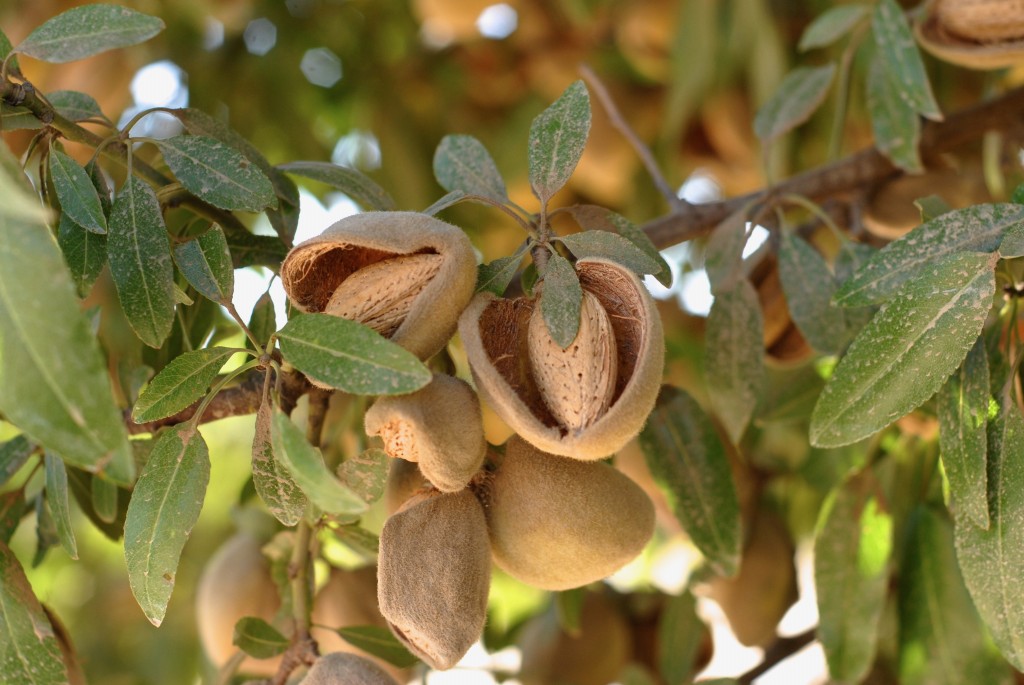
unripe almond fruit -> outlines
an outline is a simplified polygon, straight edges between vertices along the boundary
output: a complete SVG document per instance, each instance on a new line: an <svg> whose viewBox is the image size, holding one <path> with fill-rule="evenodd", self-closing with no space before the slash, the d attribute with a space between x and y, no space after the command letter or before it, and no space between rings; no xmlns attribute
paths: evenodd
<svg viewBox="0 0 1024 685"><path fill-rule="evenodd" d="M487 525L482 506L471 491L467 489L456 493L425 492L413 496L400 511L387 519L381 534L378 567L378 604L393 633L410 651L435 669L445 670L454 666L481 635L485 621L490 580L491 564Z"/></svg>
<svg viewBox="0 0 1024 685"><path fill-rule="evenodd" d="M438 489L445 492L455 492L464 488L482 465L486 450L480 406L475 393L468 383L452 376L437 374L427 386L411 394L381 397L365 415L365 430L368 435L378 435L383 439L385 451L392 457L418 463L421 473Z"/></svg>
<svg viewBox="0 0 1024 685"><path fill-rule="evenodd" d="M1024 63L1024 0L940 0L926 4L926 10L914 24L915 39L930 53L942 60L965 67L982 70L1000 69Z"/></svg>
<svg viewBox="0 0 1024 685"><path fill-rule="evenodd" d="M374 328L421 359L427 359L442 349L452 336L459 315L472 296L476 281L476 257L469 239L462 230L428 215L412 212L367 212L345 218L328 228L320 235L295 246L282 262L281 275L284 288L294 306L301 312L326 312L360 321Z"/></svg>
<svg viewBox="0 0 1024 685"><path fill-rule="evenodd" d="M300 685L399 685L396 681L376 664L368 659L353 654L341 653L333 653L319 657L314 663Z"/></svg>
<svg viewBox="0 0 1024 685"><path fill-rule="evenodd" d="M1024 0L936 0L934 10L940 25L947 31L962 37L982 43L989 43L1024 38Z"/></svg>
<svg viewBox="0 0 1024 685"><path fill-rule="evenodd" d="M540 451L516 436L507 442L504 456L488 484L486 509L494 561L500 568L524 583L547 590L563 590L581 586L609 576L638 555L654 531L654 507L646 494L627 477L606 464L557 457Z"/></svg>
<svg viewBox="0 0 1024 685"><path fill-rule="evenodd" d="M617 374L617 356L614 333L607 313L595 295L585 290L581 302L580 321L577 336L564 350L552 339L539 306L535 308L531 316L527 334L530 365L543 402L558 422L571 432L577 433L588 427L607 412L615 391Z"/></svg>

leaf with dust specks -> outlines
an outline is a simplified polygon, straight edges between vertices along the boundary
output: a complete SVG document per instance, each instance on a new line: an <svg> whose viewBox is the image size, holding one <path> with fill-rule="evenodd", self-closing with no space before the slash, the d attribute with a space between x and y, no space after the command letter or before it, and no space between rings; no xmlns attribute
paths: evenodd
<svg viewBox="0 0 1024 685"><path fill-rule="evenodd" d="M478 265L476 292L490 292L501 298L515 275L523 259L527 246L525 243L515 254L498 258L487 264Z"/></svg>
<svg viewBox="0 0 1024 685"><path fill-rule="evenodd" d="M46 500L54 520L61 545L72 559L78 559L77 544L72 526L68 492L68 481L66 468L62 460L48 451L44 456L45 486L45 492Z"/></svg>
<svg viewBox="0 0 1024 685"><path fill-rule="evenodd" d="M274 410L271 420L271 438L274 456L288 471L311 502L327 513L345 515L360 515L368 508L359 495L341 483L326 467L320 450L307 442L304 434L282 411Z"/></svg>
<svg viewBox="0 0 1024 685"><path fill-rule="evenodd" d="M175 358L153 378L139 396L133 408L132 417L136 423L145 423L170 416L186 408L205 394L220 370L236 350L222 347L213 347L184 353Z"/></svg>
<svg viewBox="0 0 1024 685"><path fill-rule="evenodd" d="M271 335L277 330L276 313L274 302L269 292L264 292L256 302L253 308L248 324L250 331L261 346L265 347L269 342ZM246 347L252 349L254 343L246 336Z"/></svg>
<svg viewBox="0 0 1024 685"><path fill-rule="evenodd" d="M742 254L748 239L747 231L749 206L744 206L727 217L712 230L705 247L704 256L704 267L710 283L712 292L716 294L733 288L742 274Z"/></svg>
<svg viewBox="0 0 1024 685"><path fill-rule="evenodd" d="M159 148L168 166L184 187L195 196L221 209L255 211L278 206L274 188L266 174L255 164L234 148L214 138L201 135L180 135L154 141Z"/></svg>
<svg viewBox="0 0 1024 685"><path fill-rule="evenodd" d="M1019 223L1007 229L999 245L998 251L1001 258L1008 259L1024 256L1024 223Z"/></svg>
<svg viewBox="0 0 1024 685"><path fill-rule="evenodd" d="M942 114L934 98L921 55L903 10L895 0L879 0L874 7L872 18L872 30L880 58L890 76L898 86L896 90L900 99L906 106L930 119L941 120Z"/></svg>
<svg viewBox="0 0 1024 685"><path fill-rule="evenodd" d="M831 299L836 287L834 276L823 258L814 247L792 232L786 232L782 237L778 255L778 271L788 307L793 321L809 344L816 350L825 354L835 354L841 349L845 331L845 312L831 304Z"/></svg>
<svg viewBox="0 0 1024 685"><path fill-rule="evenodd" d="M159 33L166 27L161 19L124 7L108 4L90 4L70 9L48 20L36 28L20 43L14 48L14 52L24 54L46 62L63 63L81 59L113 49L134 45L145 41Z"/></svg>
<svg viewBox="0 0 1024 685"><path fill-rule="evenodd" d="M968 520L958 521L955 529L956 553L964 579L974 604L1002 654L1018 670L1024 669L1024 576L1020 573L1024 564L1024 432L1024 420L1015 403L1002 399L998 416L989 423L988 460L988 511L990 524L987 530L976 526Z"/></svg>
<svg viewBox="0 0 1024 685"><path fill-rule="evenodd" d="M765 379L763 356L763 317L757 293L747 279L741 279L730 289L717 294L707 320L705 339L705 376L712 410L724 425L731 441L737 445L743 435L763 392Z"/></svg>
<svg viewBox="0 0 1024 685"><path fill-rule="evenodd" d="M833 493L822 508L815 536L814 573L820 619L818 634L825 651L831 677L840 682L860 683L874 661L880 616L885 606L893 541L893 518L881 506L871 489L870 476L853 478Z"/></svg>
<svg viewBox="0 0 1024 685"><path fill-rule="evenodd" d="M346 459L337 469L337 475L341 482L360 497L368 505L374 504L383 495L390 463L390 459L384 450L371 447L358 455Z"/></svg>
<svg viewBox="0 0 1024 685"><path fill-rule="evenodd" d="M848 33L863 19L869 14L871 8L866 5L855 4L833 7L825 11L811 22L803 32L797 48L802 52L817 48L825 47L835 42Z"/></svg>
<svg viewBox="0 0 1024 685"><path fill-rule="evenodd" d="M302 314L292 318L277 334L284 358L305 374L324 384L353 394L376 395L405 394L425 386L432 378L431 372L419 359L398 345L384 338L370 328L356 322L325 314Z"/></svg>
<svg viewBox="0 0 1024 685"><path fill-rule="evenodd" d="M128 507L124 529L124 549L131 589L138 603L151 623L158 626L162 623L174 585L181 553L201 510L210 476L210 461L208 448L202 436L194 426L184 423L170 429L158 439L136 484Z"/></svg>
<svg viewBox="0 0 1024 685"><path fill-rule="evenodd" d="M268 400L262 402L257 412L254 437L252 448L252 475L256 491L274 517L286 526L291 527L301 520L307 506L307 499L289 471L275 458L271 436L271 421L274 413L272 403Z"/></svg>
<svg viewBox="0 0 1024 685"><path fill-rule="evenodd" d="M98 194L86 170L68 155L57 149L51 149L49 156L50 177L63 213L81 227L93 233L103 234L107 232L107 220L103 212Z"/></svg>
<svg viewBox="0 0 1024 685"><path fill-rule="evenodd" d="M824 101L835 75L836 67L833 62L820 67L798 67L787 74L773 95L758 111L754 120L754 130L763 143L769 143L807 121Z"/></svg>
<svg viewBox="0 0 1024 685"><path fill-rule="evenodd" d="M584 230L599 230L615 232L625 238L638 248L659 265L660 269L652 274L661 284L667 288L671 287L673 278L671 268L663 256L646 233L634 223L625 217L611 210L595 205L588 205L584 204L564 208Z"/></svg>
<svg viewBox="0 0 1024 685"><path fill-rule="evenodd" d="M598 230L588 230L558 238L578 259L593 257L608 259L624 266L641 276L648 274L658 274L662 268L658 261L653 259L631 241L615 233Z"/></svg>
<svg viewBox="0 0 1024 685"><path fill-rule="evenodd" d="M71 90L62 90L48 93L47 98L60 115L72 121L78 122L93 119L103 120L104 116L99 105L93 97L85 93Z"/></svg>
<svg viewBox="0 0 1024 685"><path fill-rule="evenodd" d="M693 542L717 572L724 576L734 575L739 568L742 541L739 503L725 448L711 420L691 397L680 389L664 386L656 405L639 437L639 442L655 482L665 494L673 512Z"/></svg>
<svg viewBox="0 0 1024 685"><path fill-rule="evenodd" d="M79 226L62 213L58 225L57 241L76 287L78 295L83 298L88 295L107 262L106 236L90 232Z"/></svg>
<svg viewBox="0 0 1024 685"><path fill-rule="evenodd" d="M954 512L980 528L987 529L989 525L987 495L987 425L990 396L988 362L984 339L979 338L957 371L946 382L937 395L937 411L940 429L940 450L942 462L948 481Z"/></svg>
<svg viewBox="0 0 1024 685"><path fill-rule="evenodd" d="M234 273L231 254L223 230L217 225L213 225L210 230L197 237L175 246L173 253L179 269L189 283L201 294L211 300L223 304L231 303L234 286Z"/></svg>
<svg viewBox="0 0 1024 685"><path fill-rule="evenodd" d="M543 290L540 301L541 310L545 325L552 340L564 350L576 339L579 330L583 291L574 268L566 259L552 252L544 271Z"/></svg>
<svg viewBox="0 0 1024 685"><path fill-rule="evenodd" d="M878 313L853 342L824 389L812 415L810 430L811 444L820 447L834 447L855 442L871 435L918 407L935 393L962 362L981 332L995 292L994 257L988 253L955 253L934 263L916 279L907 283Z"/></svg>
<svg viewBox="0 0 1024 685"><path fill-rule="evenodd" d="M52 625L32 589L17 558L5 544L0 544L0 667L4 682L28 685L67 685L68 681L59 643Z"/></svg>
<svg viewBox="0 0 1024 685"><path fill-rule="evenodd" d="M489 198L502 203L509 202L504 181L494 161L482 143L474 137L467 135L447 135L442 139L435 152L433 163L434 175L440 185L447 191L460 191Z"/></svg>
<svg viewBox="0 0 1024 685"><path fill-rule="evenodd" d="M556 101L532 121L529 136L528 162L530 183L535 194L545 206L552 196L567 183L582 156L591 125L591 111L589 94L582 80L578 80L569 86Z"/></svg>
<svg viewBox="0 0 1024 685"><path fill-rule="evenodd" d="M869 68L867 82L867 101L876 147L898 167L910 173L920 173L923 168L918 149L921 131L921 123L917 112L902 101L898 85L892 78L881 57L876 55Z"/></svg>
<svg viewBox="0 0 1024 685"><path fill-rule="evenodd" d="M374 181L358 170L329 163L313 161L297 161L277 166L277 168L287 173L297 175L324 183L342 192L366 210L389 211L396 209L396 204L392 197Z"/></svg>

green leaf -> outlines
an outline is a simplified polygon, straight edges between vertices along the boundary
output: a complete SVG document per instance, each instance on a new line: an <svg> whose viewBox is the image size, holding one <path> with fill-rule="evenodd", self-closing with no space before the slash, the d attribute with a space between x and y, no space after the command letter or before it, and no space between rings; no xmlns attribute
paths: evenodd
<svg viewBox="0 0 1024 685"><path fill-rule="evenodd" d="M113 49L134 45L145 41L161 32L165 27L163 20L125 7L105 4L90 4L68 10L45 22L30 33L28 37L15 47L15 51L50 63L63 63L81 59Z"/></svg>
<svg viewBox="0 0 1024 685"><path fill-rule="evenodd" d="M791 232L786 232L782 237L778 257L778 266L780 278L791 317L808 343L816 350L825 354L838 353L845 337L845 327L844 310L832 306L831 300L836 288L835 279L823 257L808 242Z"/></svg>
<svg viewBox="0 0 1024 685"><path fill-rule="evenodd" d="M61 116L75 122L93 119L105 119L99 105L93 97L83 92L68 90L62 90L47 94L47 98L52 106L56 109Z"/></svg>
<svg viewBox="0 0 1024 685"><path fill-rule="evenodd" d="M742 545L739 503L725 449L711 420L694 400L682 390L665 386L639 438L639 442L654 480L665 494L669 504L690 538L716 571L723 576L732 576L738 571Z"/></svg>
<svg viewBox="0 0 1024 685"><path fill-rule="evenodd" d="M586 230L599 230L616 232L642 251L659 265L660 270L652 273L661 284L667 288L671 287L672 281L672 272L670 266L645 232L628 219L618 213L596 205L574 205L566 209L573 217L580 226Z"/></svg>
<svg viewBox="0 0 1024 685"><path fill-rule="evenodd" d="M869 6L857 4L852 4L830 8L814 19L803 32L797 48L802 52L817 48L825 47L833 43L852 30L871 11Z"/></svg>
<svg viewBox="0 0 1024 685"><path fill-rule="evenodd" d="M895 0L879 0L875 6L872 17L872 28L876 45L882 62L894 82L901 101L908 107L930 119L941 120L942 114L934 98L921 56L907 20L902 9Z"/></svg>
<svg viewBox="0 0 1024 685"><path fill-rule="evenodd" d="M530 128L528 158L530 183L535 194L545 205L555 193L565 185L576 167L583 152L589 132L591 121L590 98L583 81L579 80L569 86L555 102L533 120Z"/></svg>
<svg viewBox="0 0 1024 685"><path fill-rule="evenodd" d="M179 269L189 283L201 294L211 300L223 304L229 304L233 295L234 277L232 259L223 230L216 223L206 233L178 245L174 249L174 257Z"/></svg>
<svg viewBox="0 0 1024 685"><path fill-rule="evenodd" d="M558 626L564 632L573 637L580 637L582 612L587 593L586 588L574 588L554 593L554 611Z"/></svg>
<svg viewBox="0 0 1024 685"><path fill-rule="evenodd" d="M457 190L447 193L422 211L421 213L431 216L435 216L440 212L463 201L473 201L467 197L466 193L460 190Z"/></svg>
<svg viewBox="0 0 1024 685"><path fill-rule="evenodd" d="M522 271L520 275L520 285L524 293L529 297L534 297L534 289L539 279L539 273L536 264L531 261L527 265Z"/></svg>
<svg viewBox="0 0 1024 685"><path fill-rule="evenodd" d="M932 194L915 200L914 205L920 210L922 222L926 222L932 219L943 215L954 210L943 198L935 194Z"/></svg>
<svg viewBox="0 0 1024 685"><path fill-rule="evenodd" d="M439 184L447 191L461 191L490 198L502 203L508 203L507 189L495 163L482 143L474 137L467 135L446 135L436 149L433 161L434 174Z"/></svg>
<svg viewBox="0 0 1024 685"><path fill-rule="evenodd" d="M342 484L330 472L325 465L320 450L309 444L301 430L293 424L287 415L279 411L274 411L271 421L271 438L274 455L293 477L295 481L312 503L327 513L347 515L357 515L366 511L367 506L358 495Z"/></svg>
<svg viewBox="0 0 1024 685"><path fill-rule="evenodd" d="M64 460L94 472L105 470L112 479L127 484L134 478L134 466L121 414L115 403L104 358L75 295L74 288L58 248L38 209L34 217L26 208L38 206L38 201L22 191L20 182L7 176L7 163L0 164L0 187L4 187L4 202L0 204L0 388L0 413L34 440L61 456ZM0 158L10 157L6 147L0 144ZM25 212L17 208L25 202Z"/></svg>
<svg viewBox="0 0 1024 685"><path fill-rule="evenodd" d="M903 284L948 255L960 252L992 252L998 248L1005 234L1015 226L1024 225L1024 206L1008 203L976 205L945 214L917 227L899 239L883 247L841 287L834 297L836 304L848 307L880 303L892 296Z"/></svg>
<svg viewBox="0 0 1024 685"><path fill-rule="evenodd" d="M499 297L503 296L508 286L514 277L523 259L524 250L520 249L515 254L499 258L487 264L478 265L476 292L490 292Z"/></svg>
<svg viewBox="0 0 1024 685"><path fill-rule="evenodd" d="M264 235L255 235L241 228L222 227L232 258L234 268L242 268L250 266L266 266L276 271L289 250L279 237Z"/></svg>
<svg viewBox="0 0 1024 685"><path fill-rule="evenodd" d="M280 165L277 168L285 172L324 183L344 193L366 210L391 211L396 208L396 204L389 194L374 181L358 170L329 163L312 161L298 161Z"/></svg>
<svg viewBox="0 0 1024 685"><path fill-rule="evenodd" d="M11 53L13 49L12 44L4 32L0 29L0 63L7 62L8 74L22 78L17 57L13 57L8 61L8 57Z"/></svg>
<svg viewBox="0 0 1024 685"><path fill-rule="evenodd" d="M184 353L174 359L153 378L142 392L136 402L132 412L133 421L141 424L170 416L186 408L205 394L220 370L236 350L222 347L213 347Z"/></svg>
<svg viewBox="0 0 1024 685"><path fill-rule="evenodd" d="M334 537L339 541L358 553L371 559L375 558L379 552L379 537L356 523L347 525L340 525L332 530Z"/></svg>
<svg viewBox="0 0 1024 685"><path fill-rule="evenodd" d="M888 570L893 542L893 521L891 515L882 509L872 492L867 476L853 479L833 493L822 508L815 537L814 574L820 618L818 636L824 648L831 678L840 682L860 683L874 661L879 621L885 605L889 575Z"/></svg>
<svg viewBox="0 0 1024 685"><path fill-rule="evenodd" d="M1012 681L1009 667L990 646L965 586L955 557L953 527L945 515L928 507L918 506L911 515L905 550L900 572L899 595L899 682L908 685L930 685L935 682L950 685L971 685L986 683L1005 685Z"/></svg>
<svg viewBox="0 0 1024 685"><path fill-rule="evenodd" d="M232 643L247 654L257 659L268 659L283 653L290 644L290 640L261 618L247 616L238 620L234 627Z"/></svg>
<svg viewBox="0 0 1024 685"><path fill-rule="evenodd" d="M91 499L94 512L99 519L106 523L114 523L117 519L119 512L119 489L115 484L100 477L92 477L91 482Z"/></svg>
<svg viewBox="0 0 1024 685"><path fill-rule="evenodd" d="M354 626L339 628L336 632L345 640L362 651L377 657L399 668L409 668L418 663L419 659L410 653L393 635L389 629L378 626Z"/></svg>
<svg viewBox="0 0 1024 685"><path fill-rule="evenodd" d="M696 613L696 601L691 593L683 592L682 594L668 597L663 608L658 625L658 670L668 685L682 685L691 683L697 654L707 636L707 629Z"/></svg>
<svg viewBox="0 0 1024 685"><path fill-rule="evenodd" d="M1024 223L1018 223L1007 229L999 245L998 252L1001 258L1008 259L1024 256Z"/></svg>
<svg viewBox="0 0 1024 685"><path fill-rule="evenodd" d="M871 435L919 406L933 395L960 364L980 334L992 302L995 286L993 257L980 253L957 253L938 261L916 279L908 283L881 310L853 342L823 391L812 416L810 435L813 446L834 447L855 442Z"/></svg>
<svg viewBox="0 0 1024 685"><path fill-rule="evenodd" d="M876 54L870 65L867 80L867 104L870 114L876 147L899 168L911 173L920 173L924 170L918 150L921 132L921 125L918 113L902 100L899 85L893 79L881 56Z"/></svg>
<svg viewBox="0 0 1024 685"><path fill-rule="evenodd" d="M68 479L66 469L61 459L48 451L44 457L45 483L45 492L46 500L55 522L61 545L72 559L78 559L77 544L71 522L71 517L68 496Z"/></svg>
<svg viewBox="0 0 1024 685"><path fill-rule="evenodd" d="M989 527L987 496L987 424L990 394L988 364L984 340L979 337L958 370L946 382L937 395L937 411L940 428L940 442L942 463L949 482L951 498L958 516L983 529Z"/></svg>
<svg viewBox="0 0 1024 685"><path fill-rule="evenodd" d="M742 267L742 253L748 239L747 227L749 206L745 206L727 217L713 229L707 242L704 255L704 267L711 285L711 290L715 294L734 288L737 281L743 274Z"/></svg>
<svg viewBox="0 0 1024 685"><path fill-rule="evenodd" d="M22 434L12 439L0 444L0 486L5 483L21 469L33 453L35 448L29 440Z"/></svg>
<svg viewBox="0 0 1024 685"><path fill-rule="evenodd" d="M757 293L747 279L741 279L731 289L717 294L707 320L705 339L705 376L712 410L721 421L733 443L737 444L743 435L763 392L765 377L763 358L763 318Z"/></svg>
<svg viewBox="0 0 1024 685"><path fill-rule="evenodd" d="M755 133L764 143L768 143L807 121L823 102L833 80L836 68L834 62L821 67L799 67L791 71L783 80L773 95L757 112L754 122Z"/></svg>
<svg viewBox="0 0 1024 685"><path fill-rule="evenodd" d="M88 295L107 262L106 236L87 231L62 214L59 221L57 241L77 290L78 295L83 298Z"/></svg>
<svg viewBox="0 0 1024 685"><path fill-rule="evenodd" d="M68 681L59 643L52 625L35 595L17 558L5 544L0 544L0 660L4 682L19 685L67 685Z"/></svg>
<svg viewBox="0 0 1024 685"><path fill-rule="evenodd" d="M272 183L259 167L232 147L212 137L199 135L178 135L170 138L154 141L159 147L167 165L186 189L199 198L222 209L256 211L278 206Z"/></svg>
<svg viewBox="0 0 1024 685"><path fill-rule="evenodd" d="M268 343L271 336L277 330L276 313L273 300L269 292L265 292L255 303L247 326L260 344L265 347ZM252 348L252 342L247 338L245 347Z"/></svg>
<svg viewBox="0 0 1024 685"><path fill-rule="evenodd" d="M617 234L599 230L589 230L558 238L577 258L592 257L605 258L616 262L630 269L639 275L654 274L661 270L660 264L627 239Z"/></svg>
<svg viewBox="0 0 1024 685"><path fill-rule="evenodd" d="M173 269L166 229L159 204L154 191L143 181L131 176L115 200L110 216L107 246L108 262L123 310L133 330L144 343L155 348L160 347L170 332L174 319Z"/></svg>
<svg viewBox="0 0 1024 685"><path fill-rule="evenodd" d="M371 329L356 322L324 314L302 314L292 318L278 333L283 357L305 374L320 382L352 394L375 395L403 394L412 392L426 385L431 380L431 373L414 355L383 337Z"/></svg>
<svg viewBox="0 0 1024 685"><path fill-rule="evenodd" d="M999 415L989 423L988 464L988 511L990 524L987 530L976 526L968 520L958 521L955 530L957 560L974 604L1002 654L1018 670L1024 669L1024 576L1020 572L1024 562L1024 526L1018 525L1024 515L1024 419L1014 403L1003 400Z"/></svg>
<svg viewBox="0 0 1024 685"><path fill-rule="evenodd" d="M302 518L307 508L307 499L287 469L276 458L271 437L271 422L273 414L273 404L269 401L262 401L256 415L255 431L252 449L252 463L251 467L255 490L273 516L286 526L290 527L296 525Z"/></svg>
<svg viewBox="0 0 1024 685"><path fill-rule="evenodd" d="M383 449L370 448L355 456L346 459L337 469L338 478L347 488L357 495L368 505L375 503L383 495L387 478L390 462L388 455Z"/></svg>
<svg viewBox="0 0 1024 685"><path fill-rule="evenodd" d="M42 128L43 124L27 107L21 106L13 107L0 100L0 131L33 130Z"/></svg>
<svg viewBox="0 0 1024 685"><path fill-rule="evenodd" d="M134 596L150 622L157 627L162 623L174 585L181 553L201 510L210 476L210 464L208 448L202 436L194 426L185 422L164 432L157 441L135 487L128 507L124 530L124 547L130 585Z"/></svg>
<svg viewBox="0 0 1024 685"><path fill-rule="evenodd" d="M8 545L23 517L27 511L27 505L25 501L23 490L16 490L0 494L0 543Z"/></svg>
<svg viewBox="0 0 1024 685"><path fill-rule="evenodd" d="M85 169L69 156L59 150L50 149L49 164L50 175L63 213L80 226L91 232L102 234L107 233L107 220L103 213L97 192Z"/></svg>
<svg viewBox="0 0 1024 685"><path fill-rule="evenodd" d="M566 259L555 253L551 253L543 275L544 287L540 302L544 322L551 337L562 349L567 348L577 336L580 322L582 295L582 289L574 268Z"/></svg>

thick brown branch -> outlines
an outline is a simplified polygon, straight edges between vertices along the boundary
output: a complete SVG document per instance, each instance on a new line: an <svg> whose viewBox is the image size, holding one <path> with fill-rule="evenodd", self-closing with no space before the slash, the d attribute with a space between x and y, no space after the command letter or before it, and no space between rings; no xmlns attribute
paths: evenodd
<svg viewBox="0 0 1024 685"><path fill-rule="evenodd" d="M705 235L728 216L751 201L765 201L773 195L796 194L818 201L872 185L888 177L903 173L875 148L869 148L834 163L809 170L784 181L773 187L724 201L684 206L672 213L649 222L642 226L657 247L662 248ZM920 148L922 158L927 160L977 138L989 131L1011 129L1024 123L1024 88L1018 88L996 99L950 115L943 122L927 122L922 133Z"/></svg>

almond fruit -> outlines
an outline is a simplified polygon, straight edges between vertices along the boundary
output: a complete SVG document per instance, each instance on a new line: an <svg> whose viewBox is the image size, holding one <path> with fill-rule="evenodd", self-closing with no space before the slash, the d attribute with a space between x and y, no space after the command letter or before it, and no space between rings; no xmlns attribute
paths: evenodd
<svg viewBox="0 0 1024 685"><path fill-rule="evenodd" d="M318 658L299 685L397 685L397 681L376 664L368 659L353 654L341 653L332 653Z"/></svg>
<svg viewBox="0 0 1024 685"><path fill-rule="evenodd" d="M1000 42L1024 37L1024 0L937 0L934 10L939 23L946 31L964 38L983 43Z"/></svg>
<svg viewBox="0 0 1024 685"><path fill-rule="evenodd" d="M607 313L595 295L584 290L581 305L581 316L577 337L564 350L552 339L542 316L541 307L536 307L530 319L528 331L528 346L531 368L542 399L554 417L569 431L576 432L586 428L607 412L613 397L616 385L617 361L614 333Z"/></svg>

